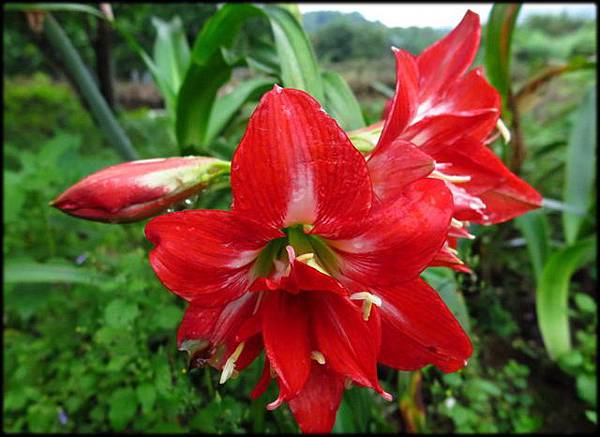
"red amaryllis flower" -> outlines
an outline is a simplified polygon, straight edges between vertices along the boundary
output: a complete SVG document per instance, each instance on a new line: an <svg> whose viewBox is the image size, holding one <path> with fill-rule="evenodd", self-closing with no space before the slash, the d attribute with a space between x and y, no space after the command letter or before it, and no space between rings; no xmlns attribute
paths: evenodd
<svg viewBox="0 0 600 437"><path fill-rule="evenodd" d="M392 200L397 192L394 178L382 177L387 173L386 162L403 159L402 174L406 175L405 168L444 179L454 195L455 219L487 224L503 222L540 206L542 198L539 193L508 170L485 143L498 122L501 104L499 94L486 80L480 67L467 71L474 59L479 45L481 30L478 15L469 10L459 25L444 38L427 48L417 57L403 50L394 49L397 68L396 92L391 104L386 105L385 118L377 146L368 158L370 170L378 197L383 200ZM381 129L381 125L376 125L364 131ZM409 153L412 159L404 158Z"/></svg>
<svg viewBox="0 0 600 437"><path fill-rule="evenodd" d="M69 188L49 204L68 214L81 218L98 221L116 223L125 223L137 221L156 215L175 203L182 201L207 186L211 179L229 168L229 163L217 159L204 157L183 157L179 158L164 158L133 161L107 167L88 176Z"/></svg>
<svg viewBox="0 0 600 437"><path fill-rule="evenodd" d="M190 302L179 332L179 343L199 363L206 363L223 370L223 381L235 371L241 370L265 348L268 368L256 394L269 381L271 368L281 390L272 407L288 402L303 431L330 431L339 401L342 377L386 395L377 382L376 361L407 371L432 363L447 372L461 368L473 351L470 341L435 291L418 277L440 250L448 234L453 207L452 196L442 181L411 176L395 186L395 200L373 206L373 189L366 161L333 119L305 92L277 87L264 95L250 120L245 134L233 158L231 173L233 211L184 211L167 214L151 220L146 227L146 237L156 246L150 253L150 263L161 282L173 292ZM382 339L375 342L364 343L369 337Z"/></svg>

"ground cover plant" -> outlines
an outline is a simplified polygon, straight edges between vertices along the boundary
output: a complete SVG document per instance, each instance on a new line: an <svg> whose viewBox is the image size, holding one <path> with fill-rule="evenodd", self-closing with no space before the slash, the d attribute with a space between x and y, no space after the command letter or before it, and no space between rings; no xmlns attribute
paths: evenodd
<svg viewBox="0 0 600 437"><path fill-rule="evenodd" d="M426 42L389 51L390 79L372 77L369 94L355 98L352 72L344 72L344 59L314 52L325 31L306 34L299 11L293 6L231 4L207 9L192 46L187 21L165 16L151 20L157 32L153 48L138 42L136 33L106 7L11 4L4 12L23 21L3 42L29 38L42 55L53 46L53 57L38 61L68 78L70 84L54 82L45 72L22 78L5 72L4 267L4 427L7 431L56 432L140 431L145 432L487 432L592 431L596 423L595 186L595 48L587 22L536 19L515 27L518 5L495 5L484 31L471 11L451 34L423 32ZM65 19L77 30L76 16L97 30L108 24L123 54L127 49L148 69L165 104L165 111L113 111L60 25ZM561 45L522 37L529 29L541 35L550 30L565 35Z"/></svg>

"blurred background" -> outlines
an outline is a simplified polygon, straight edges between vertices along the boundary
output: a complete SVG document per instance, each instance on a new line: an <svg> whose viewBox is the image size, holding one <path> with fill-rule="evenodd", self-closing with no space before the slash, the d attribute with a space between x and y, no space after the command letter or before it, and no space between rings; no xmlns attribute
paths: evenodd
<svg viewBox="0 0 600 437"><path fill-rule="evenodd" d="M272 387L255 402L248 397L263 368L260 360L225 385L218 385L218 371L209 368L188 370L186 353L177 351L175 333L183 312L184 303L166 291L156 279L146 259L150 246L143 236L144 223L113 225L77 220L47 206L49 201L90 172L129 159L204 153L230 160L258 98L280 73L270 22L262 17L247 19L219 52L230 74L218 88L218 97L244 96L214 133L198 139L178 125L184 101L203 89L203 78L190 83L189 60L202 29L219 8L214 4L47 4L33 8L24 4L3 4L4 178L4 360L3 427L6 432L264 432L298 432L286 406L269 413L264 406L277 395ZM474 65L484 65L492 84L501 87L506 106L503 118L513 133L510 145L498 140L491 146L506 164L544 195L544 208L508 223L471 229L478 239L460 243L461 256L474 271L472 275L431 268L426 275L471 335L476 350L466 369L446 376L431 366L415 373L380 368L381 383L396 399L390 404L364 388L347 390L333 432L593 432L596 428L596 145L596 5L532 5L495 7L491 4L429 5L337 5L302 4L284 11L299 22L294 29L307 37L319 66L344 79L359 104L360 125L344 120L350 129L380 121L385 101L394 94L395 72L391 44L417 54L455 27L469 7L480 14L484 27L481 47ZM220 186L201 194L194 207L227 209L231 200L228 188ZM509 30L508 46L497 39L502 24Z"/></svg>

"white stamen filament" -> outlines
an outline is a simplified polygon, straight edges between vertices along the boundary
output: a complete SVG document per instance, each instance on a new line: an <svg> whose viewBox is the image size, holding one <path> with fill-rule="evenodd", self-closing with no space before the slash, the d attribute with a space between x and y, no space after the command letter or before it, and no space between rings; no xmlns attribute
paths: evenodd
<svg viewBox="0 0 600 437"><path fill-rule="evenodd" d="M220 384L224 384L233 374L235 369L235 363L241 354L244 348L245 343L241 342L227 360L223 368L221 376L219 382Z"/></svg>
<svg viewBox="0 0 600 437"><path fill-rule="evenodd" d="M503 139L506 145L507 144L509 143L511 139L511 135L509 130L502 120L499 118L496 126Z"/></svg>
<svg viewBox="0 0 600 437"><path fill-rule="evenodd" d="M463 183L467 182L471 180L471 176L463 176L449 175L442 172L436 169L428 176L430 177L443 180L454 183Z"/></svg>
<svg viewBox="0 0 600 437"><path fill-rule="evenodd" d="M355 293L350 296L350 300L363 300L363 308L362 306L363 314L363 320L367 321L370 316L372 305L374 304L380 308L382 304L382 300L379 297L368 292L358 292L360 293Z"/></svg>
<svg viewBox="0 0 600 437"><path fill-rule="evenodd" d="M264 292L260 292L259 291L258 296L255 306L253 310L252 315L255 315L258 310L259 307L264 295Z"/></svg>
<svg viewBox="0 0 600 437"><path fill-rule="evenodd" d="M448 247L447 245L446 250L455 256L459 256L458 255L459 252L455 249L449 246Z"/></svg>
<svg viewBox="0 0 600 437"><path fill-rule="evenodd" d="M451 226L461 229L463 228L464 224L463 222L458 220L453 217L451 219Z"/></svg>
<svg viewBox="0 0 600 437"><path fill-rule="evenodd" d="M311 354L311 359L315 360L318 363L322 365L324 365L326 362L325 358L321 352L317 351L312 351Z"/></svg>

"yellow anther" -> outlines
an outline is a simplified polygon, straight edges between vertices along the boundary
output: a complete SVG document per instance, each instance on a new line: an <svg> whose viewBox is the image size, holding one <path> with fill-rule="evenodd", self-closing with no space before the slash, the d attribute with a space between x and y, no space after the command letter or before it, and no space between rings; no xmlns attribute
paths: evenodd
<svg viewBox="0 0 600 437"><path fill-rule="evenodd" d="M326 363L324 355L321 352L317 351L312 351L311 354L311 359L315 360L318 363L322 365L323 365Z"/></svg>
<svg viewBox="0 0 600 437"><path fill-rule="evenodd" d="M497 122L496 126L506 145L507 144L509 143L511 139L511 135L509 130L502 120L499 118Z"/></svg>
<svg viewBox="0 0 600 437"><path fill-rule="evenodd" d="M224 384L233 374L235 370L235 363L241 354L244 348L245 343L243 342L238 345L234 351L227 360L223 368L221 376L219 382L220 384Z"/></svg>
<svg viewBox="0 0 600 437"><path fill-rule="evenodd" d="M429 176L429 177L443 180L454 183L463 183L467 182L471 180L471 176L461 176L449 175L442 172L438 170L433 170L433 171Z"/></svg>
<svg viewBox="0 0 600 437"><path fill-rule="evenodd" d="M367 321L370 316L372 305L374 304L380 308L382 304L382 300L378 297L368 292L358 292L360 293L355 293L350 296L350 300L363 300L363 305L362 309L363 313L363 320Z"/></svg>

